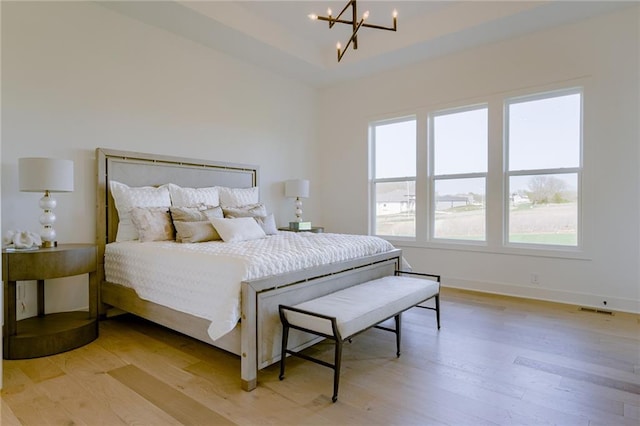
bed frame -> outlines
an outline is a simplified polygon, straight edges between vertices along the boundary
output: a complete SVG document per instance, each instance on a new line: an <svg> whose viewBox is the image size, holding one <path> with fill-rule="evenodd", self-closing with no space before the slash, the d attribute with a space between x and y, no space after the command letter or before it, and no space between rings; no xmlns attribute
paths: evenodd
<svg viewBox="0 0 640 426"><path fill-rule="evenodd" d="M282 328L278 314L278 304L293 305L351 286L394 273L400 267L401 250L397 249L389 252L338 263L296 271L241 283L241 320L231 332L213 342L207 333L209 321L143 300L132 289L105 281L104 268L105 244L115 241L118 221L117 213L109 188L109 181L114 180L133 186L155 186L171 182L186 187L226 186L239 188L257 186L259 167L250 165L227 163L113 150L98 148L96 152L97 166L97 224L98 272L100 287L100 308L101 318L106 318L113 308L134 314L235 354L241 357L241 385L244 390L253 390L257 385L258 370L279 361ZM319 338L300 332L289 336L289 348L300 350L317 342Z"/></svg>

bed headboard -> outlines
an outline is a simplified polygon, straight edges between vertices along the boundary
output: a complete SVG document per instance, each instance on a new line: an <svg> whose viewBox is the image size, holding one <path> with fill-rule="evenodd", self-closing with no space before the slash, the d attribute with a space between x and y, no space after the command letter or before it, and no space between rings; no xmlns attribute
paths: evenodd
<svg viewBox="0 0 640 426"><path fill-rule="evenodd" d="M109 189L110 179L132 186L156 186L167 183L173 183L185 187L199 187L222 186L238 188L257 186L259 167L254 165L238 164L178 157L156 155L134 152L97 148L96 152L97 166L97 228L96 241L98 248L98 259L101 268L103 264L104 248L106 244L115 240L117 230L118 216Z"/></svg>

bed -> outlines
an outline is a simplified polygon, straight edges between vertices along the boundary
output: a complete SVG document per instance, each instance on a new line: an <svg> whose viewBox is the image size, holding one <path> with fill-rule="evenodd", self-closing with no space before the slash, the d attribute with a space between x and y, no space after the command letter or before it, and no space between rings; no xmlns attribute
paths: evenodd
<svg viewBox="0 0 640 426"><path fill-rule="evenodd" d="M288 259L273 257L268 268L252 273L243 272L244 279L239 280L238 308L229 310L237 313L237 319L233 316L220 326L188 306L170 307L160 299L154 300L119 278L117 273L113 273L113 259L127 259L137 249L142 260L148 248L157 251L167 260L156 264L165 267L164 263L179 262L181 257L193 256L188 251L202 252L207 243L180 245L174 242L145 243L141 244L116 242L119 218L109 184L114 181L134 187L156 187L170 183L187 188L203 188L215 186L234 188L258 188L259 167L245 164L236 164L105 149L99 147L96 151L97 167L97 234L101 311L101 316L105 317L114 310L129 312L235 354L241 358L240 382L243 390L253 390L257 385L258 371L278 361L280 357L281 324L278 315L278 304L295 304L373 279L393 274L401 262L401 251L392 247L374 247L368 252L360 252L347 247L348 255L333 258L327 262L310 262L311 257L298 247L309 244L335 245L347 240L348 236L282 232L272 239L282 245L294 245L299 256ZM303 333L290 335L290 347L298 351L317 342L317 337ZM212 285L218 285L223 278L204 269L199 273L211 275ZM233 243L220 243L216 247L232 247ZM193 265L205 267L205 262L193 261ZM265 250L259 245L251 251ZM154 274L146 274L152 283ZM235 252L225 256L241 256ZM135 256L133 263L142 263ZM107 281L106 266L111 279ZM166 276L159 271L157 277ZM105 256L110 262L105 266ZM168 265L175 270L180 268Z"/></svg>

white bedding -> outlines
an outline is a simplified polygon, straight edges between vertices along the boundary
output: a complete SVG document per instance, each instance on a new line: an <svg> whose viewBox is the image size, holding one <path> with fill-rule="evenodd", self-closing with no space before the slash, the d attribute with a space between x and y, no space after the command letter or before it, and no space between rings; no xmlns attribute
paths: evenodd
<svg viewBox="0 0 640 426"><path fill-rule="evenodd" d="M108 243L105 250L105 272L107 281L133 288L140 298L212 321L207 332L214 341L234 328L240 317L240 282L385 252L394 249L390 243L378 237L324 233L292 232L280 232L257 240L229 243L218 241L188 244L170 241L141 243L136 241Z"/></svg>

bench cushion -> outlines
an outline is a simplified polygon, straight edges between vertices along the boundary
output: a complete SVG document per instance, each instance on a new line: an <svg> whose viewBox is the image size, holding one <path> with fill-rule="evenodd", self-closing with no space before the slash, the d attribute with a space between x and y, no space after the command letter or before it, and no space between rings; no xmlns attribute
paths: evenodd
<svg viewBox="0 0 640 426"><path fill-rule="evenodd" d="M342 340L381 322L438 294L439 286L437 282L418 278L399 276L388 276L348 288L296 305L296 308L337 318L338 331ZM327 335L333 335L331 321L309 315L291 311L285 311L286 318L290 324L306 328Z"/></svg>

